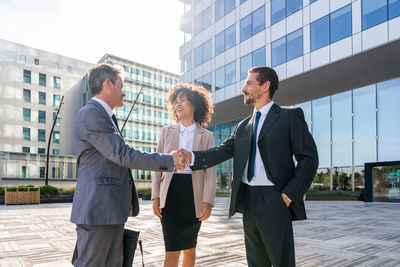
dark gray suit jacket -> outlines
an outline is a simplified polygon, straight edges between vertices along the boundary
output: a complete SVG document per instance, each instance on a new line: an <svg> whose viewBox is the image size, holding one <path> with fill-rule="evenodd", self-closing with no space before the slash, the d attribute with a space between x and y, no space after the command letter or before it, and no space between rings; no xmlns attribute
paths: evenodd
<svg viewBox="0 0 400 267"><path fill-rule="evenodd" d="M88 104L79 111L75 124L74 133L75 150L78 158L78 180L74 195L71 217L71 222L78 224L100 225L115 224L122 224L126 222L131 205L133 216L137 215L139 211L139 205L134 183L131 176L129 168L142 169L157 171L172 171L174 167L172 156L155 153L146 153L136 150L125 143L106 111L96 100L90 100Z"/></svg>
<svg viewBox="0 0 400 267"><path fill-rule="evenodd" d="M278 191L285 193L292 201L290 208L293 220L297 220L306 219L306 215L303 198L310 186L318 166L318 157L316 145L309 131L305 122L303 113L300 108L282 108L275 103L271 108L265 120L259 135L257 143L268 178L274 183ZM243 212L242 207L242 194L240 186L245 167L250 155L251 141L253 129L253 117L250 116L239 123L230 137L226 140L218 147L204 151L194 151L195 159L193 170L208 168L224 161L232 157L234 158L232 187L229 213L229 217L233 215L236 211ZM294 163L293 156L295 157L297 164Z"/></svg>

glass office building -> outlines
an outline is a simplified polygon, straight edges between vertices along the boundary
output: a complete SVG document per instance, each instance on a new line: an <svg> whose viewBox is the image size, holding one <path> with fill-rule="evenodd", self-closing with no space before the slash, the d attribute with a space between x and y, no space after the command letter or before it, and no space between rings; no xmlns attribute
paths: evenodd
<svg viewBox="0 0 400 267"><path fill-rule="evenodd" d="M243 105L241 92L249 67L266 65L275 68L280 79L280 86L274 98L275 103L285 106L298 106L302 108L310 130L317 144L320 160L319 170L312 186L326 190L340 188L355 189L364 187L363 168L365 162L395 161L400 159L400 127L398 121L400 113L400 0L206 0L196 1L181 0L185 6L180 28L184 36L180 52L182 81L202 84L211 91L216 105L215 114L210 129L214 132L216 143L221 143L232 131L237 122L251 114L252 109ZM224 187L229 184L232 162L226 162L218 167L219 186Z"/></svg>
<svg viewBox="0 0 400 267"><path fill-rule="evenodd" d="M178 75L119 57L107 54L98 62L117 65L123 68L125 72L125 77L123 90L126 94L123 107L114 110L121 129L142 86L142 91L138 98L137 102L122 132L123 135L128 144L139 150L147 152L155 152L157 147L158 141L161 134L162 127L173 123L166 108L166 103L168 96L168 90L178 83ZM139 170L133 170L133 175L136 180L151 180L151 171Z"/></svg>

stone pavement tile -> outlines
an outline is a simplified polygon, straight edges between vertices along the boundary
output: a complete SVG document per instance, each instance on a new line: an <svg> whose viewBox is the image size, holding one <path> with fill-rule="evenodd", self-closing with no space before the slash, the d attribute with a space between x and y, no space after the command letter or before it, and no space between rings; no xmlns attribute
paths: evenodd
<svg viewBox="0 0 400 267"><path fill-rule="evenodd" d="M363 266L389 267L400 266L400 203L370 203L346 201L341 202L307 201L306 204L309 220L294 222L294 226L297 266L303 267L326 266ZM71 203L50 204L9 206L0 205L0 267L19 266L48 267L71 267L70 261L76 240L75 226L69 222ZM217 267L224 266L234 267L246 266L242 224L240 214L228 220L227 213L229 202L227 198L217 198L212 214L209 220L202 224L198 240L197 257L197 266ZM141 231L140 237L143 241L145 263L147 267L163 266L164 248L160 221L152 214L151 201L141 201L141 211L138 217L128 219L127 226ZM141 260L139 250L136 250L134 266L139 266Z"/></svg>

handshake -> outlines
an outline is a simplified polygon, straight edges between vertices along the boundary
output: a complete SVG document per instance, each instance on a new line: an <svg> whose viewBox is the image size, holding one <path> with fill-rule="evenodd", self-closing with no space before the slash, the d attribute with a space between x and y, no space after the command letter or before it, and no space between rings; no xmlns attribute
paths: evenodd
<svg viewBox="0 0 400 267"><path fill-rule="evenodd" d="M173 157L174 163L174 167L180 170L184 170L187 165L191 164L192 160L192 153L182 148L178 150L171 152L171 154Z"/></svg>

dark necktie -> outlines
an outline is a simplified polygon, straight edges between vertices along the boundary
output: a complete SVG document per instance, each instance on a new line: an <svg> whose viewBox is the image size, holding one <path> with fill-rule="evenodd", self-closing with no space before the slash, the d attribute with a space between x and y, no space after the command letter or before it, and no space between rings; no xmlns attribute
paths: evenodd
<svg viewBox="0 0 400 267"><path fill-rule="evenodd" d="M112 119L114 123L118 130L118 132L120 132L117 120L115 115L113 113L112 118Z"/></svg>
<svg viewBox="0 0 400 267"><path fill-rule="evenodd" d="M250 183L251 180L254 176L254 170L255 160L257 141L257 129L259 120L261 113L262 112L257 111L253 125L253 132L251 144L251 148L248 166L247 178Z"/></svg>

